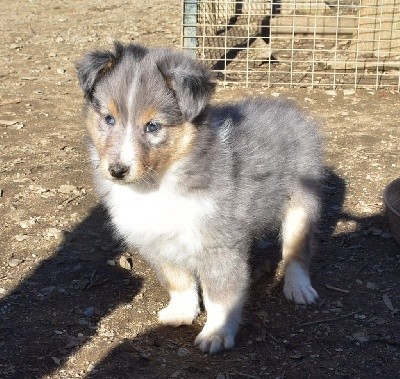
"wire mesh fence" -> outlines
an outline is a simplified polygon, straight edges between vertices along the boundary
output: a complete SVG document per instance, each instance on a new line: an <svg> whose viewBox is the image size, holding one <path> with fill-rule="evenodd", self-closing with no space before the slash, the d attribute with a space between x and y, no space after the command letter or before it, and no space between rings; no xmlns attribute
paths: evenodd
<svg viewBox="0 0 400 379"><path fill-rule="evenodd" d="M182 47L202 60L213 70L224 85L259 86L292 86L337 88L341 87L364 88L387 88L400 91L400 0L182 0L183 10Z"/></svg>

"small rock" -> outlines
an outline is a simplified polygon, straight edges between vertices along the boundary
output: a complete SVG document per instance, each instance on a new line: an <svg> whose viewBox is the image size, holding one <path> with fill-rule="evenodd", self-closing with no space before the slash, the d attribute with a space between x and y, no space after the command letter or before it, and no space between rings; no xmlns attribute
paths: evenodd
<svg viewBox="0 0 400 379"><path fill-rule="evenodd" d="M29 221L23 221L19 223L20 227L24 229L28 228L30 225Z"/></svg>
<svg viewBox="0 0 400 379"><path fill-rule="evenodd" d="M66 70L65 68L59 68L56 70L58 74L65 74Z"/></svg>
<svg viewBox="0 0 400 379"><path fill-rule="evenodd" d="M15 236L15 239L19 242L21 242L25 240L29 239L29 236L24 234L19 234Z"/></svg>
<svg viewBox="0 0 400 379"><path fill-rule="evenodd" d="M94 373L97 372L97 369L94 368L96 367L94 363L90 363L86 369L86 372L90 373Z"/></svg>
<svg viewBox="0 0 400 379"><path fill-rule="evenodd" d="M91 282L87 279L80 279L82 280L77 281L74 286L76 289L81 290L85 289L90 283Z"/></svg>
<svg viewBox="0 0 400 379"><path fill-rule="evenodd" d="M58 192L65 194L73 193L75 192L79 192L78 188L76 186L68 184L64 184L59 187Z"/></svg>
<svg viewBox="0 0 400 379"><path fill-rule="evenodd" d="M362 343L367 342L371 339L363 332L359 332L357 333L353 333L352 337L358 342Z"/></svg>
<svg viewBox="0 0 400 379"><path fill-rule="evenodd" d="M79 319L78 322L79 325L85 326L89 324L89 322L87 320L83 319Z"/></svg>
<svg viewBox="0 0 400 379"><path fill-rule="evenodd" d="M1 299L7 295L7 290L5 288L1 287L0 288L0 299Z"/></svg>
<svg viewBox="0 0 400 379"><path fill-rule="evenodd" d="M17 120L0 120L0 125L7 126L5 127L13 126L19 123L19 121Z"/></svg>
<svg viewBox="0 0 400 379"><path fill-rule="evenodd" d="M84 311L84 315L87 317L91 317L95 315L95 308L93 307L89 307Z"/></svg>
<svg viewBox="0 0 400 379"><path fill-rule="evenodd" d="M55 288L55 286L47 286L49 287L45 287L40 290L41 293L46 296L49 295L54 292Z"/></svg>
<svg viewBox="0 0 400 379"><path fill-rule="evenodd" d="M26 229L30 227L36 223L38 221L34 218L32 218L28 220L24 220L19 223L20 227L24 229Z"/></svg>
<svg viewBox="0 0 400 379"><path fill-rule="evenodd" d="M178 356L183 357L190 355L190 351L186 348L182 347L183 348L179 348L178 352Z"/></svg>
<svg viewBox="0 0 400 379"><path fill-rule="evenodd" d="M353 89L347 89L343 90L344 97L345 96L350 96L355 94L355 90Z"/></svg>
<svg viewBox="0 0 400 379"><path fill-rule="evenodd" d="M52 237L56 239L62 239L64 236L64 232L62 230L55 228L49 228L48 230L47 228L46 234L48 237Z"/></svg>
<svg viewBox="0 0 400 379"><path fill-rule="evenodd" d="M114 260L107 260L107 265L111 266L115 266L116 264Z"/></svg>
<svg viewBox="0 0 400 379"><path fill-rule="evenodd" d="M60 365L61 363L61 359L57 357L51 357L54 362L56 365Z"/></svg>
<svg viewBox="0 0 400 379"><path fill-rule="evenodd" d="M378 285L374 283L370 282L367 282L366 286L368 289L375 290L379 289Z"/></svg>
<svg viewBox="0 0 400 379"><path fill-rule="evenodd" d="M128 258L124 256L121 256L119 260L119 266L127 270L132 270L133 268L133 263L132 258L128 257Z"/></svg>
<svg viewBox="0 0 400 379"><path fill-rule="evenodd" d="M325 93L329 96L336 96L337 94L338 93L334 90L326 90Z"/></svg>

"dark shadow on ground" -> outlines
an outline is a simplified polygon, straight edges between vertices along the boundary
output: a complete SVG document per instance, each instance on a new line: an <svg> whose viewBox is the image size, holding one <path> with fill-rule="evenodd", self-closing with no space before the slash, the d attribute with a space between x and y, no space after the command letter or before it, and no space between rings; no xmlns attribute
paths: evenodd
<svg viewBox="0 0 400 379"><path fill-rule="evenodd" d="M38 378L52 373L64 359L85 343L96 331L96 326L105 315L111 312L118 304L130 302L141 288L142 279L134 276L129 272L107 264L107 260L111 260L121 253L121 249L117 241L113 240L108 229L104 210L99 206L92 210L89 216L67 235L57 250L51 257L44 261L8 296L0 299L0 378ZM80 332L85 337L78 337Z"/></svg>

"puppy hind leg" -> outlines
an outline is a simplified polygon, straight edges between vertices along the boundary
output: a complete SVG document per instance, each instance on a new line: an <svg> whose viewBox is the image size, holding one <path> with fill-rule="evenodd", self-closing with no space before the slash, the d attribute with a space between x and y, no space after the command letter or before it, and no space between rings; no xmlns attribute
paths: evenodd
<svg viewBox="0 0 400 379"><path fill-rule="evenodd" d="M175 326L184 325L190 325L199 313L199 302L197 282L196 277L190 272L175 266L167 264L162 264L156 267L156 272L160 282L169 292L170 300L168 305L158 313L159 320L162 324Z"/></svg>
<svg viewBox="0 0 400 379"><path fill-rule="evenodd" d="M282 229L282 260L281 265L284 271L284 287L283 291L286 298L298 304L309 304L314 302L319 296L312 286L309 275L309 265L312 253L313 235L316 222L316 215L318 212L318 199L312 199L308 194L308 201L300 200L299 197L291 199L285 213Z"/></svg>

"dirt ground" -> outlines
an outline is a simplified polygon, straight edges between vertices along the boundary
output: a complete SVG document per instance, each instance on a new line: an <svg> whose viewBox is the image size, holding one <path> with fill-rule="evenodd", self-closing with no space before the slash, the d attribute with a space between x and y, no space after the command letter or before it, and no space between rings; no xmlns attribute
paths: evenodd
<svg viewBox="0 0 400 379"><path fill-rule="evenodd" d="M280 247L274 241L256 244L253 254L253 282L236 346L233 350L216 356L203 355L192 343L204 322L204 313L192 327L168 328L157 325L157 312L168 300L151 271L133 252L125 251L109 234L106 216L98 206L91 182L90 167L82 137L82 98L75 75L74 61L85 52L94 48L109 46L114 39L138 42L154 46L179 47L181 5L179 0L120 1L19 0L0 2L0 164L0 378L319 378L324 377L397 378L400 366L400 249L391 235L382 204L382 192L386 184L399 175L399 94L389 92L298 90L275 88L259 91L267 95L293 98L320 122L325 141L327 176L324 186L324 210L318 238L319 246L312 267L312 280L322 299L314 306L295 306L285 301L280 291L271 291L271 284ZM216 101L228 100L256 91L220 89L215 96Z"/></svg>

